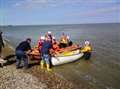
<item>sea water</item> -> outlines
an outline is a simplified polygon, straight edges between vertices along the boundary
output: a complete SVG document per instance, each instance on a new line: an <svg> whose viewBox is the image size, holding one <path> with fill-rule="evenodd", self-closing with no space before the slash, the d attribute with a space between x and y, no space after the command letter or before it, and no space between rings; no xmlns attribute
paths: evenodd
<svg viewBox="0 0 120 89"><path fill-rule="evenodd" d="M120 89L120 24L118 23L113 23L109 24L88 24L60 25L48 25L20 26L0 26L0 28L3 32L4 37L10 40L11 44L15 46L19 44L18 43L27 38L32 38L32 44L33 46L36 45L39 38L44 35L47 31L51 31L58 40L63 32L68 35L69 35L71 40L76 43L81 44L79 45L83 46L85 40L89 40L91 43L93 47L92 55L91 59L87 61L83 59L79 59L78 61L71 63L63 65L57 66L53 68L55 72L56 72L74 84L79 87L81 85L82 85L89 89Z"/></svg>

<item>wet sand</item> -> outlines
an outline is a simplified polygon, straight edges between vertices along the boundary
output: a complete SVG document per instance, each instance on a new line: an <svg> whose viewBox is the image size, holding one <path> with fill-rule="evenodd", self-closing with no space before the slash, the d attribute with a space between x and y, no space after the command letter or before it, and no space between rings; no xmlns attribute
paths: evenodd
<svg viewBox="0 0 120 89"><path fill-rule="evenodd" d="M79 88L74 85L70 82L66 80L61 76L58 74L54 72L54 70L51 72L49 72L45 70L41 70L39 65L35 65L31 67L28 69L16 69L15 62L14 51L12 47L7 43L4 49L3 48L3 53L4 59L10 60L5 64L4 63L3 69L1 66L0 69L0 89L85 89L82 85Z"/></svg>

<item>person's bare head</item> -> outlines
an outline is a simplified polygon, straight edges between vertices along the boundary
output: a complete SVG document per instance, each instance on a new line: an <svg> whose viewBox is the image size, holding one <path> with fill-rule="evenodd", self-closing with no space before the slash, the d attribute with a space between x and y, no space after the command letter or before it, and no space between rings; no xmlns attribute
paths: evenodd
<svg viewBox="0 0 120 89"><path fill-rule="evenodd" d="M31 43L31 38L28 38L25 40L29 43Z"/></svg>

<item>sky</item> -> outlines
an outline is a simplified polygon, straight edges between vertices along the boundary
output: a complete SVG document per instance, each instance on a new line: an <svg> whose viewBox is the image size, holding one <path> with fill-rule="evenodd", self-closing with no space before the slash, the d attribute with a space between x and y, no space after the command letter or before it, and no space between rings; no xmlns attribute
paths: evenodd
<svg viewBox="0 0 120 89"><path fill-rule="evenodd" d="M93 23L120 23L120 0L0 0L0 25L35 25L54 24L76 24Z"/></svg>

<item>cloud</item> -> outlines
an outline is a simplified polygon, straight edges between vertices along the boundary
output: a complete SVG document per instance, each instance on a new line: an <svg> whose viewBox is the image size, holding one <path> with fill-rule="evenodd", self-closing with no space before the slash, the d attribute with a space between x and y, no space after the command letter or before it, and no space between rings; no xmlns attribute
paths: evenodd
<svg viewBox="0 0 120 89"><path fill-rule="evenodd" d="M118 4L115 5L110 7L103 8L105 7L97 9L96 8L92 9L89 9L89 11L82 11L72 12L67 15L68 16L84 16L82 17L87 16L98 16L96 15L103 16L104 14L111 13L116 13L114 14L118 15L120 11L120 5L116 5Z"/></svg>
<svg viewBox="0 0 120 89"><path fill-rule="evenodd" d="M24 6L22 7L33 7L31 8L37 7L41 7L47 5L47 6L50 5L56 1L57 0L26 0L18 2L14 5L20 7Z"/></svg>
<svg viewBox="0 0 120 89"><path fill-rule="evenodd" d="M71 5L82 4L80 5L85 4L94 4L107 3L116 3L119 1L113 0L20 0L22 1L18 1L15 5L16 6L21 6L25 7L23 6L28 7L33 7L31 8L38 7L38 8L40 7L47 6L45 7L49 6L53 6L66 5Z"/></svg>
<svg viewBox="0 0 120 89"><path fill-rule="evenodd" d="M119 2L118 0L19 0L21 1L17 1L14 6L16 7L29 8L40 8L51 7L55 7L64 5L65 7L65 5L69 6L82 5L91 5L95 4L93 5L98 4L102 4L111 3L115 3L115 4Z"/></svg>

